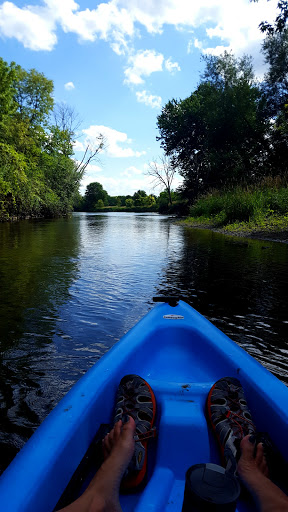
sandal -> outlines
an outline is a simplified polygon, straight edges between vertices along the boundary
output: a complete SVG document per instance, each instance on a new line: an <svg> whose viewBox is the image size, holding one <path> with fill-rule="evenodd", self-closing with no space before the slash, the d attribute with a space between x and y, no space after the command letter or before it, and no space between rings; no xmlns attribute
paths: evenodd
<svg viewBox="0 0 288 512"><path fill-rule="evenodd" d="M136 424L135 447L134 454L122 481L121 488L123 490L133 489L141 484L146 474L147 466L147 443L150 438L156 437L156 429L153 427L156 414L156 400L152 389L148 383L142 378L137 375L128 375L123 377L119 385L116 398L116 402L114 414L114 424L126 415L132 416Z"/></svg>
<svg viewBox="0 0 288 512"><path fill-rule="evenodd" d="M207 407L208 417L216 436L221 449L222 461L225 465L227 470L236 471L237 463L240 456L240 444L242 439L247 435L255 435L256 431L247 403L242 386L238 379L230 377L226 377L217 381L210 390L207 400Z"/></svg>

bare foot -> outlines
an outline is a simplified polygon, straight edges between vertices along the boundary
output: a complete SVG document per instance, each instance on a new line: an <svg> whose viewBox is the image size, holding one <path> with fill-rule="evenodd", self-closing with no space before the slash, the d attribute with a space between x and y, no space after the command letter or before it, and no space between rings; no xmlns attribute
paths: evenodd
<svg viewBox="0 0 288 512"><path fill-rule="evenodd" d="M268 469L264 453L263 446L260 442L257 447L255 456L254 458L255 442L248 441L250 436L245 436L241 442L241 455L237 467L238 474L244 484L251 493L258 507L261 512L288 512L288 498L268 477Z"/></svg>
<svg viewBox="0 0 288 512"><path fill-rule="evenodd" d="M135 446L134 436L135 432L135 422L133 418L128 416L125 424L120 420L116 423L114 427L103 441L104 462L96 475L97 483L97 492L101 493L102 497L105 496L106 504L105 512L120 511L121 509L119 501L119 490L121 481L133 455ZM99 512L96 507L95 512Z"/></svg>
<svg viewBox="0 0 288 512"><path fill-rule="evenodd" d="M120 419L103 441L104 461L84 493L73 503L59 512L121 512L121 508L119 500L119 492L121 481L126 470L133 455L135 446L134 436L135 432L135 422L133 418L128 415L128 420L124 425Z"/></svg>
<svg viewBox="0 0 288 512"><path fill-rule="evenodd" d="M115 424L113 429L105 437L102 443L105 463L102 466L109 463L111 466L111 457L119 469L122 468L121 480L125 472L133 455L135 447L134 435L135 433L135 422L133 418L127 415L127 422L123 423L121 419Z"/></svg>
<svg viewBox="0 0 288 512"><path fill-rule="evenodd" d="M257 445L255 458L254 456L255 446L255 442L249 441L250 435L245 436L241 442L241 456L238 463L237 468L238 473L243 482L249 484L251 477L255 478L255 474L263 475L268 478L268 468L264 453L263 445L260 443Z"/></svg>

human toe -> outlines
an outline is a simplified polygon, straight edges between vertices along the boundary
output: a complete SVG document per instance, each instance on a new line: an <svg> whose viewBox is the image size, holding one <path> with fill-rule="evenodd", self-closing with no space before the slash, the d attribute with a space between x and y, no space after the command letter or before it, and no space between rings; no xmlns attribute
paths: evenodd
<svg viewBox="0 0 288 512"><path fill-rule="evenodd" d="M241 450L241 458L242 458L248 462L249 460L250 462L254 461L255 437L248 435L242 439L240 446Z"/></svg>
<svg viewBox="0 0 288 512"><path fill-rule="evenodd" d="M132 416L127 416L126 420L122 425L122 432L125 437L129 437L134 435L136 427L135 421Z"/></svg>
<svg viewBox="0 0 288 512"><path fill-rule="evenodd" d="M268 476L268 468L263 445L262 443L259 443L257 446L256 454L255 459L255 463L258 469L266 476Z"/></svg>

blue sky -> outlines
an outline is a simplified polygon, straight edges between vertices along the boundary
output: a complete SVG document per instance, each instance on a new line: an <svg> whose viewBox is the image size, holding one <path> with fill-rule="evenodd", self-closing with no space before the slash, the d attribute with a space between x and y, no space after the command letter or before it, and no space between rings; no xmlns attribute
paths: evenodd
<svg viewBox="0 0 288 512"><path fill-rule="evenodd" d="M275 17L277 0L261 0L257 3L251 3L247 0L203 0L198 3L192 0L114 0L103 2L88 0L30 0L0 1L0 56L9 62L15 61L26 69L35 68L54 81L54 101L68 103L78 112L82 121L75 147L75 159L81 159L83 148L101 132L106 138L106 150L99 155L99 160L88 167L81 188L82 194L87 184L93 181L99 181L110 195L132 194L140 188L149 193L153 192L150 178L145 174L148 164L161 156L160 144L156 141L157 131L156 122L162 108L169 99L187 97L197 86L202 68L201 54L221 54L226 49L231 50L238 56L248 53L252 55L258 77L264 73L263 58L260 52L261 42L263 37L258 28L259 23L264 20L272 21ZM174 189L182 178L176 176Z"/></svg>

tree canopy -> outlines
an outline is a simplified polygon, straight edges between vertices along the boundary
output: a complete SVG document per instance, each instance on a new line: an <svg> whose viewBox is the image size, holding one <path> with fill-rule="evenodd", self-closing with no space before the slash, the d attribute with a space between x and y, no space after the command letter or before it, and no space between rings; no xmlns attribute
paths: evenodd
<svg viewBox="0 0 288 512"><path fill-rule="evenodd" d="M9 64L0 57L0 221L13 217L42 216L53 216L66 214L73 209L74 200L78 195L79 185L88 162L97 155L103 146L103 138L100 134L92 153L87 147L82 162L76 162L73 158L73 145L75 137L75 131L78 126L77 116L72 108L61 105L54 105L53 94L53 81L46 78L44 74L32 69L28 71L13 62Z"/></svg>
<svg viewBox="0 0 288 512"><path fill-rule="evenodd" d="M208 56L204 57L206 67L198 87L189 97L183 100L171 100L164 107L161 114L158 118L159 138L162 147L184 178L184 185L188 194L192 196L209 187L221 187L225 184L238 182L243 179L255 177L255 156L258 152L259 147L265 147L264 136L267 122L263 116L263 102L260 89L254 78L250 58L246 56L241 59L237 59L231 54L226 52L222 57Z"/></svg>
<svg viewBox="0 0 288 512"><path fill-rule="evenodd" d="M93 211L98 207L102 207L103 202L103 206L107 206L108 204L108 193L104 190L102 185L98 182L93 182L88 185L87 184L85 195L85 210L88 211ZM98 201L102 201L102 203L98 203L100 202Z"/></svg>
<svg viewBox="0 0 288 512"><path fill-rule="evenodd" d="M287 30L266 37L263 47L264 55L269 66L269 70L261 84L254 77L251 58L247 56L238 59L231 53L226 52L220 56L204 56L205 68L198 86L190 96L182 100L171 99L163 108L157 120L160 145L184 178L183 191L185 196L193 200L199 193L212 188L220 189L229 185L254 182L268 174L283 174L287 168L287 104L288 100L287 77Z"/></svg>

